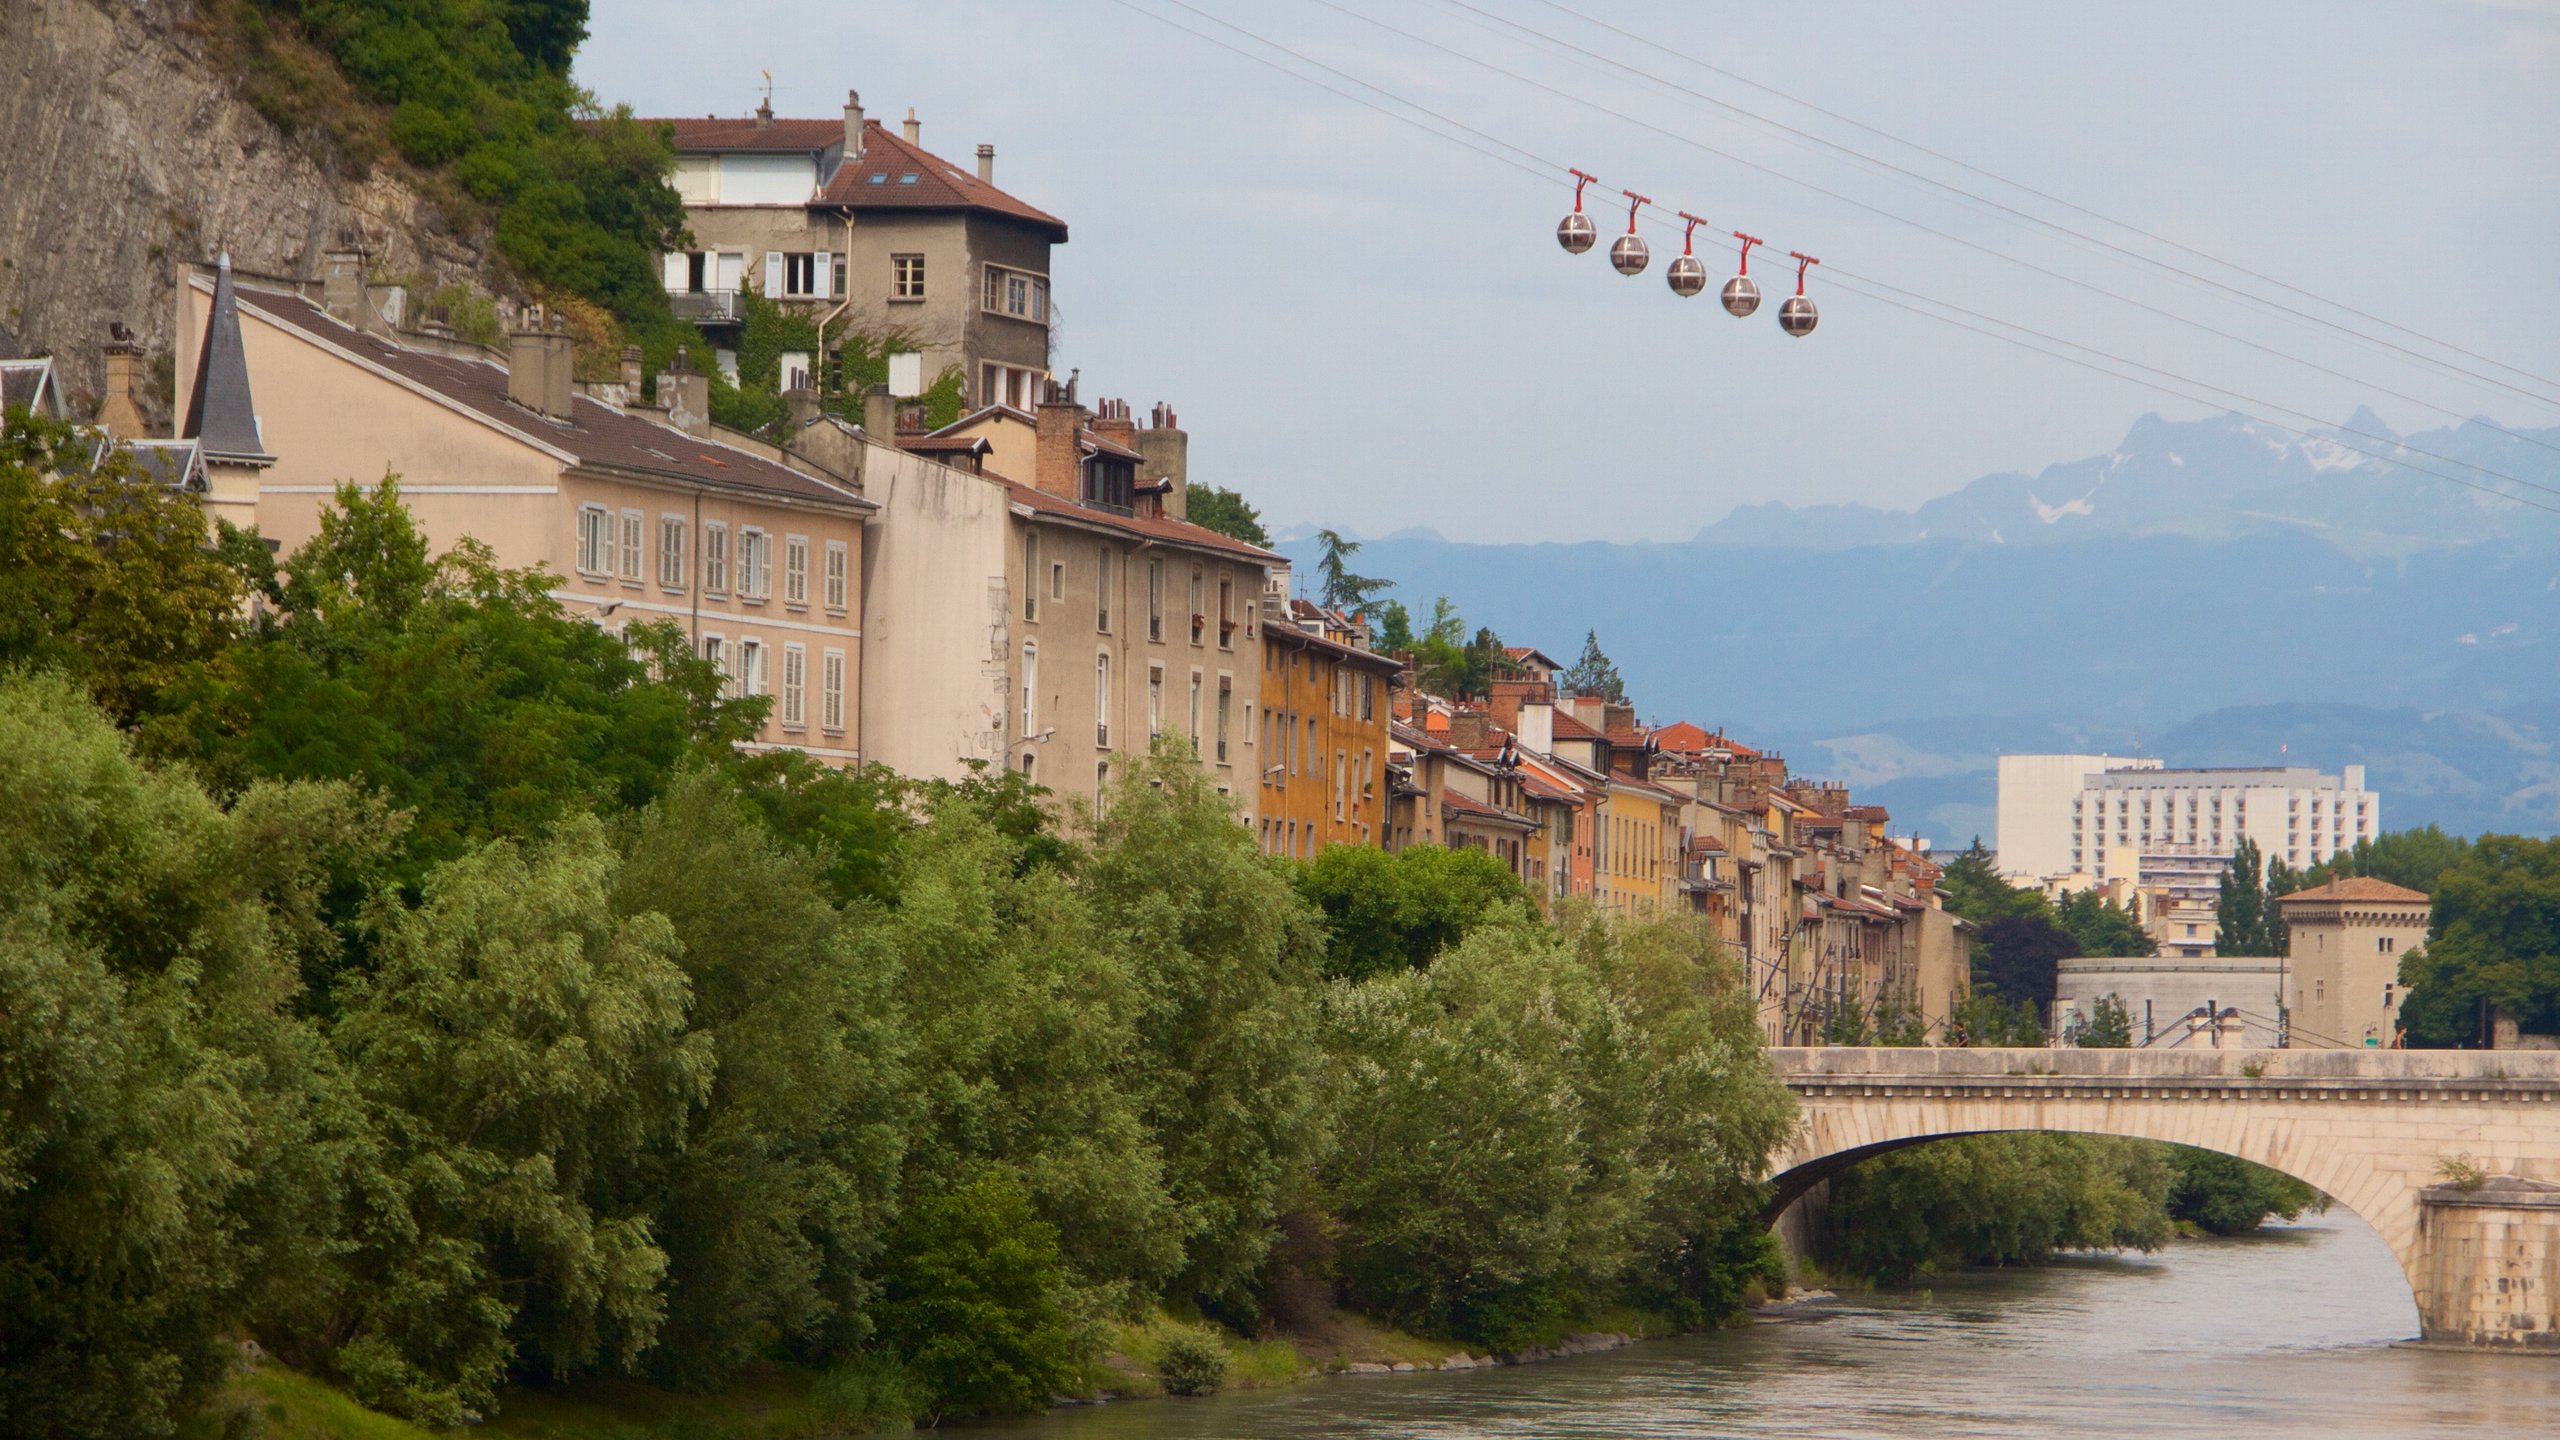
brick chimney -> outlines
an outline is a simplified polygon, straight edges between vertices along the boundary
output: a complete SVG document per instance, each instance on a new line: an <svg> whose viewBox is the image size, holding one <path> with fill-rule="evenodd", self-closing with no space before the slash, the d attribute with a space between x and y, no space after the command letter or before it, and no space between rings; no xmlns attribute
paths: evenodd
<svg viewBox="0 0 2560 1440"><path fill-rule="evenodd" d="M1552 701L1553 689L1549 683L1532 678L1503 678L1489 681L1488 711L1505 727L1517 730L1523 703Z"/></svg>
<svg viewBox="0 0 2560 1440"><path fill-rule="evenodd" d="M686 433L700 435L707 431L709 424L708 404L709 388L708 375L691 367L687 347L679 346L674 359L657 377L655 398L664 411L667 425Z"/></svg>
<svg viewBox="0 0 2560 1440"><path fill-rule="evenodd" d="M1162 502L1166 517L1178 520L1187 520L1187 433L1179 428L1178 419L1170 407L1160 402L1152 408L1150 426L1136 432L1135 446L1144 458L1137 475L1141 481L1170 479L1172 483Z"/></svg>
<svg viewBox="0 0 2560 1440"><path fill-rule="evenodd" d="M981 183L993 185L996 150L993 144L981 143L976 148L977 164L977 177Z"/></svg>
<svg viewBox="0 0 2560 1440"><path fill-rule="evenodd" d="M1456 748L1470 750L1487 748L1495 744L1493 718L1482 711L1462 710L1450 717L1448 736L1449 742Z"/></svg>
<svg viewBox="0 0 2560 1440"><path fill-rule="evenodd" d="M844 163L849 163L860 159L864 151L864 110L857 91L848 89L848 98L843 110L845 133L843 148Z"/></svg>
<svg viewBox="0 0 2560 1440"><path fill-rule="evenodd" d="M911 105L903 122L903 137L908 146L920 146L920 123L914 109Z"/></svg>
<svg viewBox="0 0 2560 1440"><path fill-rule="evenodd" d="M1048 381L1036 414L1036 443L1033 484L1040 490L1070 500L1082 499L1080 439L1088 414L1075 398L1073 381L1063 385Z"/></svg>
<svg viewBox="0 0 2560 1440"><path fill-rule="evenodd" d="M572 344L559 315L546 315L541 306L529 306L519 313L519 325L510 331L508 398L528 409L555 419L567 419L572 413Z"/></svg>
<svg viewBox="0 0 2560 1440"><path fill-rule="evenodd" d="M137 401L143 377L142 349L127 326L119 321L110 324L110 338L104 348L104 393L96 418L97 426L121 440L145 438L146 426Z"/></svg>
<svg viewBox="0 0 2560 1440"><path fill-rule="evenodd" d="M1106 399L1098 402L1092 422L1092 429L1099 437L1132 449L1137 449L1139 431L1126 401Z"/></svg>

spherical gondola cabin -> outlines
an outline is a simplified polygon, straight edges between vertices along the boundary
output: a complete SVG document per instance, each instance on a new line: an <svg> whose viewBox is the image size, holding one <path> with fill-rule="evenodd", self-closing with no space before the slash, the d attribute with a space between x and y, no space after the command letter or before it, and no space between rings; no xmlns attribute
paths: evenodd
<svg viewBox="0 0 2560 1440"><path fill-rule="evenodd" d="M1610 260L1614 268L1623 275L1634 276L1645 270L1649 263L1649 248L1643 238L1634 234L1619 236L1611 247Z"/></svg>
<svg viewBox="0 0 2560 1440"><path fill-rule="evenodd" d="M1756 312L1761 300L1761 291L1757 283L1746 276L1737 275L1728 281L1721 291L1723 307L1734 317L1747 317Z"/></svg>
<svg viewBox="0 0 2560 1440"><path fill-rule="evenodd" d="M1577 211L1566 216L1557 224L1557 239L1564 250L1573 254L1580 254L1592 249L1596 242L1596 227L1588 216Z"/></svg>
<svg viewBox="0 0 2560 1440"><path fill-rule="evenodd" d="M1788 335L1799 337L1812 333L1818 322L1818 309L1810 299L1798 294L1783 301L1779 314L1779 323Z"/></svg>
<svg viewBox="0 0 2560 1440"><path fill-rule="evenodd" d="M1693 297L1702 292L1708 282L1705 268L1694 256L1685 254L1673 259L1666 272L1666 283L1675 294L1685 298Z"/></svg>

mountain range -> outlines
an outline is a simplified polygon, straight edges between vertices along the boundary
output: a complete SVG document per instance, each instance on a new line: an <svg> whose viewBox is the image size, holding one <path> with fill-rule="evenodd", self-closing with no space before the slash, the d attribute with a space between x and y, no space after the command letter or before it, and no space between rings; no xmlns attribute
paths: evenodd
<svg viewBox="0 0 2560 1440"><path fill-rule="evenodd" d="M2515 432L2484 420L2402 437L2365 409L2337 428L2295 436L2232 414L2187 422L2146 415L2105 455L1984 478L1906 512L1860 505L1744 506L1680 542L1468 545L1416 530L1365 542L1355 568L1390 579L1419 620L1445 594L1468 620L1569 661L1595 629L1648 720L1690 719L1784 749L1798 772L1843 779L1937 842L1992 841L1992 761L2002 751L2087 750L2161 755L2174 765L2365 763L2390 827L2434 823L2458 831L2560 832L2560 516L2487 490L2560 506L2560 429ZM1304 534L1280 543L1310 578L1317 545Z"/></svg>

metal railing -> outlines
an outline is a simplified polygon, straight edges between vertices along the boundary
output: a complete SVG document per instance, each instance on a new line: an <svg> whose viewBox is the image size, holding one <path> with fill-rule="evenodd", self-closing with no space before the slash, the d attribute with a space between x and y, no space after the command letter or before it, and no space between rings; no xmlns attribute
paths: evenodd
<svg viewBox="0 0 2560 1440"><path fill-rule="evenodd" d="M735 323L741 319L740 291L736 290L671 291L667 297L675 317L692 323Z"/></svg>

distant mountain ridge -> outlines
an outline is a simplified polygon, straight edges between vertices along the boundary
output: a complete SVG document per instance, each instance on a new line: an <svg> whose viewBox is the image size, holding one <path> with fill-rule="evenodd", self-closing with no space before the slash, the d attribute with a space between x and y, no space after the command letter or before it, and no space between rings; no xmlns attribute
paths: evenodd
<svg viewBox="0 0 2560 1440"><path fill-rule="evenodd" d="M1996 544L2056 543L2105 535L2180 535L2215 540L2286 527L2317 533L2351 555L2401 554L2415 548L2530 536L2560 540L2560 518L2454 482L2468 481L2558 504L2560 483L2560 429L2508 431L2487 420L2399 437L2367 407L2340 426L2298 437L2234 414L2185 423L2144 415L2109 454L2048 466L2032 477L2013 472L1989 475L1907 512L1856 504L1791 507L1778 502L1742 507L1696 534L1699 542L1725 546L1827 549L1944 539ZM2495 475L2532 483L2513 486Z"/></svg>
<svg viewBox="0 0 2560 1440"><path fill-rule="evenodd" d="M2560 830L2560 517L2353 452L2331 436L2295 437L2228 415L2185 423L2144 416L2112 452L2022 475L1991 475L1907 512L1864 506L1746 506L1684 541L1468 545L1410 533L1365 543L1358 569L1390 578L1418 618L1444 593L1473 625L1567 656L1595 629L1648 720L1690 719L1784 748L1799 771L1850 780L1912 826L1952 844L1990 833L1990 760L2003 750L2141 750L2181 763L2366 764L2392 826L2435 822L2452 829ZM2560 428L2512 435L2479 421L2392 441L2560 489ZM1311 577L1316 545L1287 538L1279 546ZM2363 410L2343 429L2389 434Z"/></svg>

